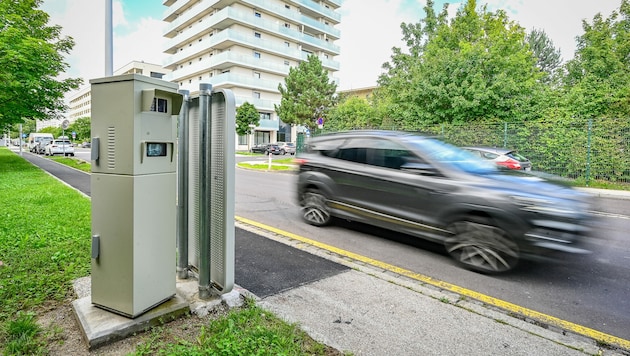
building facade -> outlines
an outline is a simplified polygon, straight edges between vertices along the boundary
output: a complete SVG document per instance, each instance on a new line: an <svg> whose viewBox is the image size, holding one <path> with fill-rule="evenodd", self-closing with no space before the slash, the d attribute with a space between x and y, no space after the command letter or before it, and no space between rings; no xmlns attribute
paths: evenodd
<svg viewBox="0 0 630 356"><path fill-rule="evenodd" d="M68 104L69 110L66 118L71 123L82 117L91 117L91 86L88 84L68 98ZM162 79L168 71L158 64L146 63L143 61L132 61L113 72L114 75L133 74L138 74L156 78ZM38 120L36 123L36 130L38 131L46 127L60 127L63 120L48 120L44 121Z"/></svg>
<svg viewBox="0 0 630 356"><path fill-rule="evenodd" d="M339 54L339 48L334 42L340 38L340 32L335 26L340 23L340 14L336 11L341 5L341 0L164 0L163 4L168 7L164 15L167 58L163 66L170 71L163 79L178 83L181 89L190 91L193 96L198 92L200 83L210 83L215 88L231 89L235 95L237 107L246 102L253 104L259 111L261 120L251 141L246 137L238 137L239 149L246 148L249 142L262 143L281 141L295 141L295 128L284 124L274 111L274 104L279 104L281 99L278 87L289 73L289 68L307 59L308 55L317 55L332 79L340 64L333 59Z"/></svg>

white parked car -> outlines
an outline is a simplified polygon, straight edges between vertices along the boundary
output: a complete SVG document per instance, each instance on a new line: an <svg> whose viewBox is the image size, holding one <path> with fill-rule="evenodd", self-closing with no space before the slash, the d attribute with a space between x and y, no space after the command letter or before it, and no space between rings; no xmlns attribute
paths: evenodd
<svg viewBox="0 0 630 356"><path fill-rule="evenodd" d="M50 142L45 148L45 155L53 156L57 154L68 156L74 156L74 148L72 144L69 140L57 139Z"/></svg>

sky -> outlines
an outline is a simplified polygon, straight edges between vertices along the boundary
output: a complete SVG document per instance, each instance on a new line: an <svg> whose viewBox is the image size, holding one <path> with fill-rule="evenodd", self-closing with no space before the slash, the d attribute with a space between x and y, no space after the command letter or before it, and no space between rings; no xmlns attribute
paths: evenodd
<svg viewBox="0 0 630 356"><path fill-rule="evenodd" d="M341 54L334 59L340 62L340 71L333 75L339 79L339 90L356 89L375 85L383 63L389 61L393 47L406 48L401 40L402 34L400 27L401 22L416 23L422 19L426 0L342 0L340 25L341 39L335 43L341 47ZM535 29L544 30L553 42L555 47L560 49L564 60L572 59L575 48L575 38L583 33L582 20L590 22L598 12L607 17L620 6L622 0L477 0L478 6L486 4L489 11L504 10L510 19L517 22L528 31ZM75 47L66 59L70 66L66 76L83 78L86 86L90 79L103 77L105 73L104 46L105 39L104 28L105 0L44 0L41 8L51 16L49 23L62 26L64 35L74 38ZM161 64L165 56L162 52L164 44L162 15L168 7L162 5L163 0L113 0L113 25L114 29L113 67L114 71L134 60L157 64ZM453 16L464 0L449 1L449 13ZM441 11L444 0L434 0L436 12Z"/></svg>

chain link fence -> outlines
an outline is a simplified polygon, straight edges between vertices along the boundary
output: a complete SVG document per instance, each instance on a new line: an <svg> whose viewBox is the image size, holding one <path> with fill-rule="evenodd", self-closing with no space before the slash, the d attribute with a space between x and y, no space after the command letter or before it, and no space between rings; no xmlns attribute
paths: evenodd
<svg viewBox="0 0 630 356"><path fill-rule="evenodd" d="M532 170L546 174L550 174L570 179L581 185L590 185L597 182L615 184L630 189L630 121L626 119L574 119L570 120L560 119L553 121L543 121L512 123L491 123L442 124L427 126L403 127L380 127L384 129L417 131L440 138L444 141L459 146L487 146L514 149L532 161ZM322 129L315 134L325 133Z"/></svg>

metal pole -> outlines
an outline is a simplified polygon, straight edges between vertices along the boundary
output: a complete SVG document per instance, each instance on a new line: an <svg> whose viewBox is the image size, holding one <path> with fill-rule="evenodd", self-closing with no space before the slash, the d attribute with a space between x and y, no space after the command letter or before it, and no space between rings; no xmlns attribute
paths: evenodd
<svg viewBox="0 0 630 356"><path fill-rule="evenodd" d="M200 126L199 144L200 160L199 178L200 186L199 208L200 224L199 271L199 298L208 300L211 296L210 255L210 227L209 225L211 213L208 204L210 200L210 188L208 181L211 175L211 158L209 153L211 145L210 140L210 107L212 91L212 84L201 83L199 96Z"/></svg>
<svg viewBox="0 0 630 356"><path fill-rule="evenodd" d="M503 148L506 148L507 146L507 126L508 126L507 122L504 122L504 139Z"/></svg>
<svg viewBox="0 0 630 356"><path fill-rule="evenodd" d="M23 133L23 129L22 124L19 124L19 154L22 155L22 151L23 139L22 137Z"/></svg>
<svg viewBox="0 0 630 356"><path fill-rule="evenodd" d="M189 156L188 148L189 146L189 115L188 111L189 97L189 90L180 90L179 93L183 95L183 104L179 115L178 136L178 169L177 173L178 183L177 218L177 248L178 252L177 273L178 277L182 279L188 279L188 273L188 202Z"/></svg>
<svg viewBox="0 0 630 356"><path fill-rule="evenodd" d="M112 10L112 0L105 0L105 76L113 76L113 39Z"/></svg>
<svg viewBox="0 0 630 356"><path fill-rule="evenodd" d="M588 120L587 141L587 153L586 172L586 176L585 178L587 187L589 184L590 176L591 154L591 146L592 124L592 119Z"/></svg>

